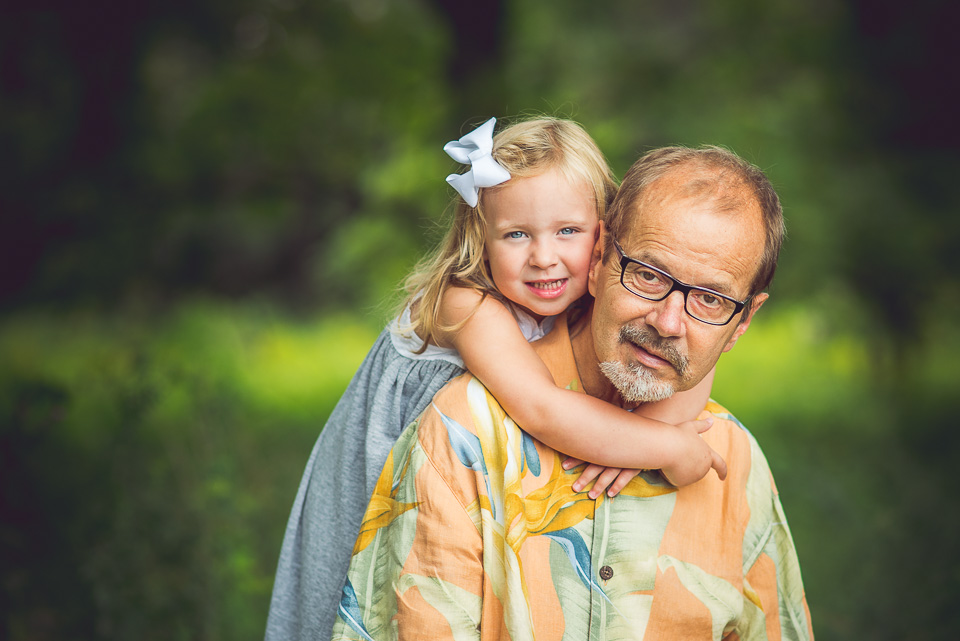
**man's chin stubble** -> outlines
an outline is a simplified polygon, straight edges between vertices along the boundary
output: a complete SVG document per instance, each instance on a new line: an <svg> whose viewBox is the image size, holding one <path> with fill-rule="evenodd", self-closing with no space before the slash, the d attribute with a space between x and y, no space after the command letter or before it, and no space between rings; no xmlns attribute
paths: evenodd
<svg viewBox="0 0 960 641"><path fill-rule="evenodd" d="M619 362L603 362L598 365L602 372L617 389L625 401L637 403L655 402L668 398L674 394L675 390L673 385L658 379L648 370L638 363L630 367Z"/></svg>

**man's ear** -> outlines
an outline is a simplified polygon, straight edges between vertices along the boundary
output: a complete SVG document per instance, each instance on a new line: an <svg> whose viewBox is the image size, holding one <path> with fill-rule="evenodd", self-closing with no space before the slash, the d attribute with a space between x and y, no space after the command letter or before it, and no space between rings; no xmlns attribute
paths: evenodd
<svg viewBox="0 0 960 641"><path fill-rule="evenodd" d="M727 352L731 350L737 341L748 329L754 314L770 296L766 293L758 293L753 299L743 318L737 326L735 332L724 347L722 352Z"/></svg>
<svg viewBox="0 0 960 641"><path fill-rule="evenodd" d="M598 279L599 279L603 261L603 248L606 236L606 230L603 221L599 221L596 240L591 257L591 261L588 279L588 290L591 295L596 297Z"/></svg>

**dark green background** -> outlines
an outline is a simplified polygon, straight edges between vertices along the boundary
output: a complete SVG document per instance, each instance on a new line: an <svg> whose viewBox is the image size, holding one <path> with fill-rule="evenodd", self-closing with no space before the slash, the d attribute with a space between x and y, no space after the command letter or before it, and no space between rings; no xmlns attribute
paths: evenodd
<svg viewBox="0 0 960 641"><path fill-rule="evenodd" d="M440 147L485 119L544 113L577 119L595 137L619 177L643 151L664 144L723 144L765 169L783 198L790 233L770 300L736 349L721 360L714 396L737 414L762 442L775 472L800 555L815 628L819 639L954 639L960 620L956 470L960 464L955 410L960 350L958 256L956 12L945 1L755 0L461 3L450 0L145 0L141 2L39 2L4 12L0 32L0 639L252 639L261 638L283 529L308 453L328 413L387 317L401 277L437 237L453 194L442 179L456 168Z"/></svg>

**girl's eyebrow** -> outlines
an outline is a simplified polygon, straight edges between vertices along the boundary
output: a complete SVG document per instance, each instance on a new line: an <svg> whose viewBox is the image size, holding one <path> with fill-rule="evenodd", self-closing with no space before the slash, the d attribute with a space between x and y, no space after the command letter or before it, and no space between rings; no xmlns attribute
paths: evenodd
<svg viewBox="0 0 960 641"><path fill-rule="evenodd" d="M516 227L537 227L541 226L549 228L557 227L561 228L566 227L581 227L589 225L591 221L586 221L582 219L571 218L569 219L554 220L546 223L539 222L535 223L519 219L505 221L501 223L494 225L495 229L511 228Z"/></svg>
<svg viewBox="0 0 960 641"><path fill-rule="evenodd" d="M497 231L501 231L509 229L524 228L528 227L527 223L519 221L506 221L494 225L493 229Z"/></svg>
<svg viewBox="0 0 960 641"><path fill-rule="evenodd" d="M596 223L596 219L580 216L573 216L573 217L556 220L545 221L529 220L522 218L518 218L503 220L493 224L490 229L498 233L507 230L513 230L534 231L538 229L560 229L568 227L584 228Z"/></svg>

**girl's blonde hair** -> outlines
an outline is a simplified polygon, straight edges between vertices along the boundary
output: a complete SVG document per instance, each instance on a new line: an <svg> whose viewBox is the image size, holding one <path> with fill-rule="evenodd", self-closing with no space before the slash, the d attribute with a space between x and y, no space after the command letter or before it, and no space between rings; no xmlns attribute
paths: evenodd
<svg viewBox="0 0 960 641"><path fill-rule="evenodd" d="M445 291L452 286L470 288L503 301L490 275L484 256L487 226L483 210L484 194L508 185L509 181L498 186L479 189L479 200L476 207L471 207L458 196L452 224L439 246L419 262L405 281L406 298L402 306L411 308L411 324L401 329L415 331L423 342L420 352L442 333L457 331L466 320L455 326L442 326L439 320L440 305ZM492 157L510 173L512 179L536 176L556 168L572 184L586 183L593 189L598 218L602 221L617 189L616 181L601 151L581 126L573 121L548 117L540 117L510 124L493 138Z"/></svg>

